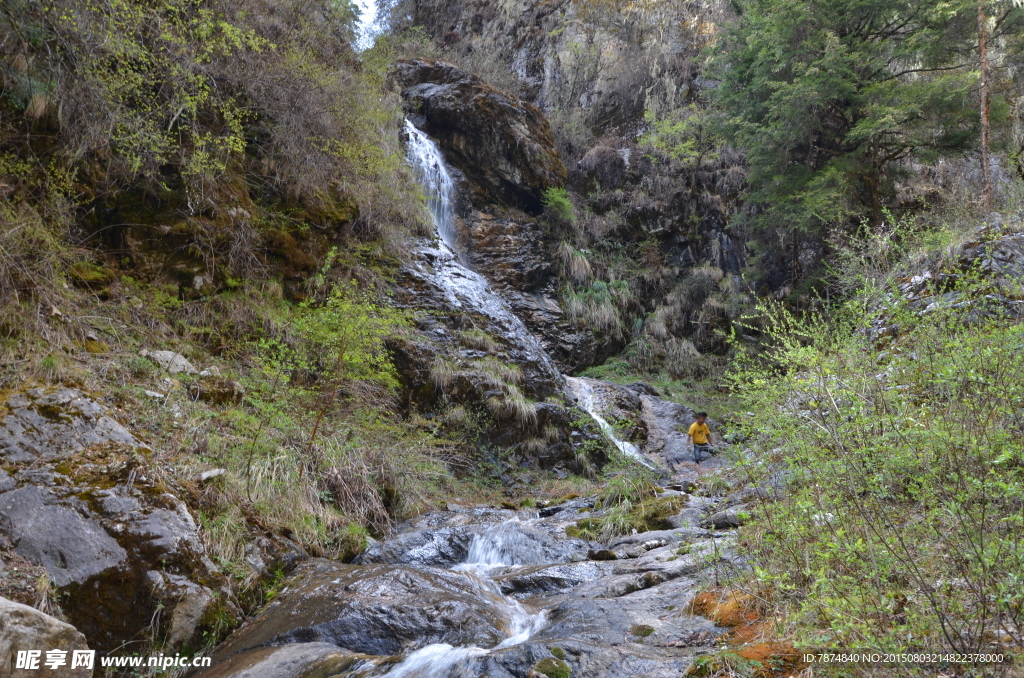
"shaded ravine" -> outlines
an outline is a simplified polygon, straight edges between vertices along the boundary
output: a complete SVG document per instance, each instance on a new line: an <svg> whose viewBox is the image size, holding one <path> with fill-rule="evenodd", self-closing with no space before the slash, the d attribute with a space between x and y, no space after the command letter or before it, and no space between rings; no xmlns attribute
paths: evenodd
<svg viewBox="0 0 1024 678"><path fill-rule="evenodd" d="M608 509L595 509L595 498L566 497L540 509L455 508L423 515L402 524L388 540L371 543L350 565L314 558L299 565L275 600L216 649L213 668L198 674L203 678L521 678L543 674L545 667L561 675L579 676L676 678L723 632L710 621L687 612L696 591L724 569L743 565L731 550L732 537L708 530L703 517L715 503L666 488L660 494L677 498L672 530L628 535L597 543L581 536L579 520L599 520ZM681 412L670 408L660 415L661 398L620 395L615 402L631 402L650 416L644 450L620 438L602 415L602 402L614 385L562 376L538 342L483 276L468 268L455 253L455 184L435 143L408 123L408 159L423 184L440 241L412 253L417 277L444 292L450 305L475 314L485 314L509 336L511 358L548 374L593 417L606 436L629 458L655 469L654 459L667 460L666 444L651 445L657 431L675 429Z"/></svg>

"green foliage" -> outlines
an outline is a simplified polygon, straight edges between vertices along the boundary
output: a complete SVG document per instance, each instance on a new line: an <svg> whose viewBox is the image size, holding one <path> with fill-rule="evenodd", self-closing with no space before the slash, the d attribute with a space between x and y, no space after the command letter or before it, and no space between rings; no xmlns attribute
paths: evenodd
<svg viewBox="0 0 1024 678"><path fill-rule="evenodd" d="M535 671L549 678L569 678L571 675L571 667L559 658L544 658L534 665Z"/></svg>
<svg viewBox="0 0 1024 678"><path fill-rule="evenodd" d="M576 221L575 209L569 195L568 191L564 188L550 186L543 191L542 203L549 218L564 224L575 225Z"/></svg>
<svg viewBox="0 0 1024 678"><path fill-rule="evenodd" d="M873 646L895 651L929 648L965 652L987 649L993 634L1008 635L1018 645L1024 616L1024 541L1024 447L1020 433L1024 385L1024 325L1014 321L989 281L966 278L927 310L894 294L874 293L845 305L828 318L817 315L798 318L777 307L765 309L771 348L758 359L738 365L732 380L750 414L742 423L760 448L764 475L782 471L791 479L781 501L765 504L760 526L751 537L759 577L775 586L803 637L833 647ZM883 351L871 341L869 329L882 312L887 323L900 328L900 336Z"/></svg>
<svg viewBox="0 0 1024 678"><path fill-rule="evenodd" d="M694 104L670 111L665 117L658 118L649 112L645 113L645 120L652 126L651 130L641 137L640 143L649 145L661 153L679 162L686 168L696 170L701 169L707 164L715 163L719 158L718 148L720 141L715 134L713 121L707 112L694 105Z"/></svg>
<svg viewBox="0 0 1024 678"><path fill-rule="evenodd" d="M303 303L294 325L296 332L304 338L293 367L301 369L328 368L340 379L374 381L391 387L397 384L390 356L384 348L384 340L406 324L405 316L392 308L374 303L361 293L352 281L348 287L337 285L323 303Z"/></svg>
<svg viewBox="0 0 1024 678"><path fill-rule="evenodd" d="M874 223L881 222L881 208L893 197L903 159L963 152L975 142L978 120L975 86L977 2L934 3L927 0L814 0L742 0L737 3L738 18L725 31L713 54L713 75L721 80L714 94L723 113L722 130L726 139L747 152L751 197L765 208L757 220L762 226L808 231L866 216ZM1017 34L1024 25L1024 10L1007 4L993 39Z"/></svg>

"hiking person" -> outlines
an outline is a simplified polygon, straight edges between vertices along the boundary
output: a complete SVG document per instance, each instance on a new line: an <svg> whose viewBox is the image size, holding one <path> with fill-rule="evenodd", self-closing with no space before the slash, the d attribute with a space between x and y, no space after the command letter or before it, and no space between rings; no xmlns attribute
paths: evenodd
<svg viewBox="0 0 1024 678"><path fill-rule="evenodd" d="M696 421L689 427L688 434L692 442L695 462L699 463L705 452L712 456L715 453L711 445L710 429L706 423L707 417L707 412L698 412L696 416Z"/></svg>

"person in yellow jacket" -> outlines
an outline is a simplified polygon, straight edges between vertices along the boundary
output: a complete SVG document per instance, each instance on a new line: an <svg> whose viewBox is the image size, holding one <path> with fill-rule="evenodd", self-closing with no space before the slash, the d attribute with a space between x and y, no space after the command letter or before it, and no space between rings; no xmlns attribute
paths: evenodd
<svg viewBox="0 0 1024 678"><path fill-rule="evenodd" d="M706 423L707 417L707 412L698 412L696 416L696 421L689 427L688 434L692 441L695 462L700 462L705 452L712 456L715 453L712 447L711 434L710 429Z"/></svg>

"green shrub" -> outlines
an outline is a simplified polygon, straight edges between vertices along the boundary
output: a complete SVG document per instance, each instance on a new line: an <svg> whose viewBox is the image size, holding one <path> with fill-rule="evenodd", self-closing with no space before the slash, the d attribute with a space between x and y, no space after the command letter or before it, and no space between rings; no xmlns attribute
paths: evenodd
<svg viewBox="0 0 1024 678"><path fill-rule="evenodd" d="M1024 544L1019 536L1024 533L1024 439L1021 435L1021 405L1024 401L1024 325L1015 320L986 280L966 280L923 314L922 308L895 295L874 295L851 302L827 318L816 315L797 318L778 308L766 309L771 350L734 371L733 384L751 415L742 422L761 450L762 473L792 477L781 501L763 504L764 515L751 539L757 566L788 606L791 618L808 638L824 627L835 648L864 643L894 651L930 648L959 652L980 651L999 632L1019 645L1024 614ZM901 329L885 350L871 339L871 327L883 321Z"/></svg>
<svg viewBox="0 0 1024 678"><path fill-rule="evenodd" d="M543 191L542 203L545 209L545 213L552 219L563 224L576 225L576 219L575 208L566 189L557 187L548 187Z"/></svg>

